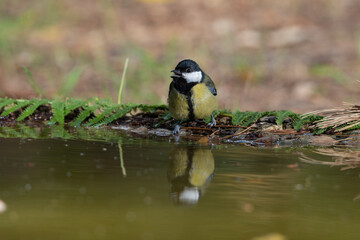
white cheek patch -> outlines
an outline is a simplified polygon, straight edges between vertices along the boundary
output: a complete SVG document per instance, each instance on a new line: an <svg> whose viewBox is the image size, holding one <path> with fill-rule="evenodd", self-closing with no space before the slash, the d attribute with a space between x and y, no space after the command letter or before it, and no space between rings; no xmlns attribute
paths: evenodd
<svg viewBox="0 0 360 240"><path fill-rule="evenodd" d="M186 73L182 73L183 77L187 82L188 83L201 82L202 76L202 72L200 71L194 71L196 72Z"/></svg>

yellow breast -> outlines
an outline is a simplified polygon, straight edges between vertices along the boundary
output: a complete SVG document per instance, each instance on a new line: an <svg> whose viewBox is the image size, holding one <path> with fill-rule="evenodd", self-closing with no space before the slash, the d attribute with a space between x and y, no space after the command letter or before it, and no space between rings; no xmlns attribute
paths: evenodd
<svg viewBox="0 0 360 240"><path fill-rule="evenodd" d="M209 90L205 84L201 83L196 85L191 89L193 108L195 119L203 119L209 117L214 110L216 110L218 105L216 96L213 95Z"/></svg>
<svg viewBox="0 0 360 240"><path fill-rule="evenodd" d="M174 88L170 90L170 91L168 99L168 103L171 116L175 119L184 120L188 118L189 114L189 110L187 101L186 96L180 93L176 90Z"/></svg>

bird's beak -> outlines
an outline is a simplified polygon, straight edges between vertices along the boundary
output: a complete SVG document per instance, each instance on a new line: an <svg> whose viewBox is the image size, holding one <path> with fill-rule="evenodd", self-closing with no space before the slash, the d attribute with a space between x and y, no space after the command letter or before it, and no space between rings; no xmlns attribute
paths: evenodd
<svg viewBox="0 0 360 240"><path fill-rule="evenodd" d="M174 73L175 74L171 75L171 78L181 78L182 77L182 73L180 71L176 70L174 70L170 71Z"/></svg>

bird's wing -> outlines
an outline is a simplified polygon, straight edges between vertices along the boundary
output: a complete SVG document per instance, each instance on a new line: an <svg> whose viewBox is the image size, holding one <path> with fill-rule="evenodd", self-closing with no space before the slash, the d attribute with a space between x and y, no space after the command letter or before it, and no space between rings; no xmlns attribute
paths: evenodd
<svg viewBox="0 0 360 240"><path fill-rule="evenodd" d="M205 74L204 81L205 84L213 95L215 96L217 95L217 91L215 87L215 85L209 76Z"/></svg>

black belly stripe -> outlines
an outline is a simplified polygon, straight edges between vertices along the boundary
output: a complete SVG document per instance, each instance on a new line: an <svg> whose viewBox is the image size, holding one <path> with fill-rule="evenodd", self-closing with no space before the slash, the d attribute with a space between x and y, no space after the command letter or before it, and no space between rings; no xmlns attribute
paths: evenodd
<svg viewBox="0 0 360 240"><path fill-rule="evenodd" d="M188 117L189 120L194 120L195 116L194 115L193 103L191 99L192 95L190 90L189 92L186 96L188 107L189 112Z"/></svg>
<svg viewBox="0 0 360 240"><path fill-rule="evenodd" d="M181 78L179 79L175 79L177 80L172 82L174 88L180 93L184 95L185 95L187 102L189 114L188 115L188 120L194 120L195 118L193 104L192 99L191 101L192 95L191 90L193 86L194 86L198 83L187 83L185 79Z"/></svg>

